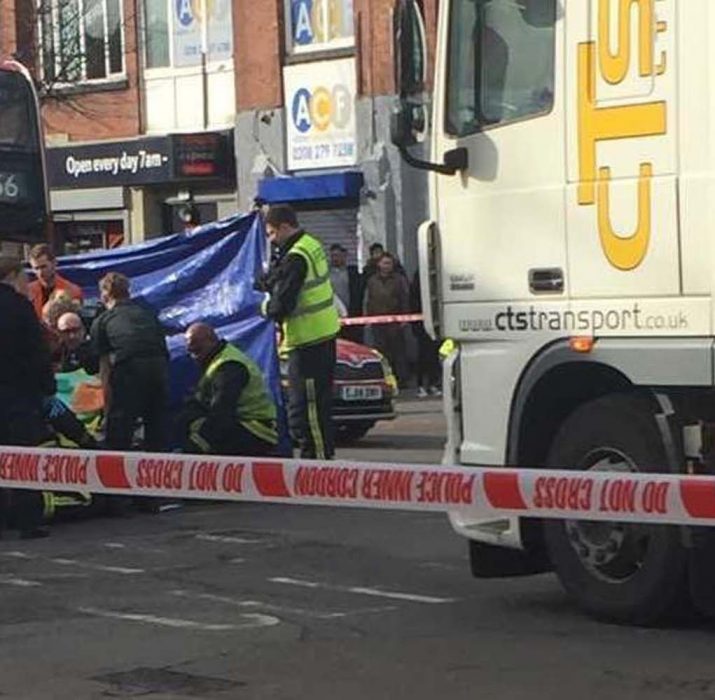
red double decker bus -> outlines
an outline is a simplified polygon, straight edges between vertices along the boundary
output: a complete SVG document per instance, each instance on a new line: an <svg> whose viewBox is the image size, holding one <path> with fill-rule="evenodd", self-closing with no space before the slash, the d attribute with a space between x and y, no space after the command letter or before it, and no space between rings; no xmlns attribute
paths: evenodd
<svg viewBox="0 0 715 700"><path fill-rule="evenodd" d="M43 132L37 95L31 76L21 64L13 60L0 60L0 241L38 242L46 239L49 207L45 165Z"/></svg>

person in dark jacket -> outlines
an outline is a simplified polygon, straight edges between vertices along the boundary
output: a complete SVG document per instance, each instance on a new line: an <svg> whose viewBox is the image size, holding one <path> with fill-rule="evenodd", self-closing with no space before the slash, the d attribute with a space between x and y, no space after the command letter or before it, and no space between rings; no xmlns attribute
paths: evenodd
<svg viewBox="0 0 715 700"><path fill-rule="evenodd" d="M425 398L429 395L441 396L440 382L441 368L439 357L439 343L431 338L425 330L424 325L421 321L411 324L417 344L417 398ZM415 313L422 313L421 288L419 270L414 275L410 289L410 312Z"/></svg>
<svg viewBox="0 0 715 700"><path fill-rule="evenodd" d="M407 282L403 274L396 271L394 257L389 253L384 253L379 261L376 274L372 275L367 282L366 295L366 312L368 316L398 315L407 313L409 305L409 292ZM376 348L385 356L391 365L401 385L407 381L407 365L405 357L405 345L404 324L398 323L378 324L372 326Z"/></svg>
<svg viewBox="0 0 715 700"><path fill-rule="evenodd" d="M44 417L43 408L44 398L55 394L56 388L50 354L41 325L27 296L27 281L21 262L10 257L0 257L0 445L29 447L55 444L53 434ZM43 494L39 491L13 490L0 490L0 530L12 522L24 538L44 537L50 533L41 526L43 515Z"/></svg>
<svg viewBox="0 0 715 700"><path fill-rule="evenodd" d="M201 368L202 374L193 396L187 402L180 418L180 439L185 453L248 456L269 456L275 453L278 442L277 419L277 407L269 392L263 375L256 363L236 347L219 338L213 328L202 322L190 326L185 335L187 350Z"/></svg>
<svg viewBox="0 0 715 700"><path fill-rule="evenodd" d="M385 252L384 247L381 243L375 242L369 248L369 258L363 269L363 276L366 285L367 282L377 271L378 262Z"/></svg>
<svg viewBox="0 0 715 700"><path fill-rule="evenodd" d="M90 332L91 370L102 375L108 407L106 417L106 444L111 450L131 450L137 420L141 419L144 427L144 449L160 453L168 447L168 424L169 378L168 353L164 332L154 311L131 298L129 278L119 273L109 273L99 281L102 302L107 310L93 322Z"/></svg>
<svg viewBox="0 0 715 700"><path fill-rule="evenodd" d="M263 315L281 324L282 348L288 355L289 397L288 413L291 432L301 448L301 457L308 459L332 459L334 451L334 442L332 418L332 396L336 357L336 337L340 329L338 313L335 307L327 257L320 241L302 229L292 208L286 205L272 206L265 217L267 234L270 242L278 249L269 272L259 280L257 286L267 294L261 308Z"/></svg>
<svg viewBox="0 0 715 700"><path fill-rule="evenodd" d="M382 244L375 242L369 248L369 258L364 267L362 275L363 279L363 286L367 285L367 280L378 272L378 266L381 258L386 254L392 255L395 272L399 273L407 279L407 274L404 267L397 257L387 252Z"/></svg>

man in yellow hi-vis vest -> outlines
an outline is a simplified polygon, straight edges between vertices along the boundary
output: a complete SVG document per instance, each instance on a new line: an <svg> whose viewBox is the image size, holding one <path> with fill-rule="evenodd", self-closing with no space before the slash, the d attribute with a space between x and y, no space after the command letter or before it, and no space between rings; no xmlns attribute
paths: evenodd
<svg viewBox="0 0 715 700"><path fill-rule="evenodd" d="M308 459L332 459L334 452L334 442L332 420L332 395L336 356L336 337L340 329L339 317L335 307L327 257L320 241L300 228L296 214L289 205L271 206L265 217L266 229L269 240L277 249L271 268L261 282L261 288L268 293L262 307L262 314L281 324L282 348L288 354L289 394L288 414L291 431L300 446L301 456Z"/></svg>
<svg viewBox="0 0 715 700"><path fill-rule="evenodd" d="M196 323L189 327L185 336L188 352L200 366L202 374L193 396L186 404L179 420L184 451L202 454L253 456L269 456L274 454L278 443L277 410L262 373L256 363L235 346L219 338L213 328L203 323Z"/></svg>

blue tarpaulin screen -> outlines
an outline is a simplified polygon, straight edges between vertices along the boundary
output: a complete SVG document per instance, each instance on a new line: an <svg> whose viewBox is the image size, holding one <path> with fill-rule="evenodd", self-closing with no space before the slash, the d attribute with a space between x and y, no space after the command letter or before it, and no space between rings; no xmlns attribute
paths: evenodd
<svg viewBox="0 0 715 700"><path fill-rule="evenodd" d="M266 242L262 219L257 213L232 217L202 227L189 234L176 234L115 250L60 258L59 265L60 274L82 287L87 300L97 300L100 277L110 272L121 272L132 280L132 296L155 308L167 333L171 356L172 404L177 407L198 379L198 369L185 350L183 333L190 324L201 321L212 325L221 337L235 344L255 360L263 370L272 393L281 407L280 373L277 355L274 323L261 318L258 310L262 295L253 289L255 277L262 269Z"/></svg>

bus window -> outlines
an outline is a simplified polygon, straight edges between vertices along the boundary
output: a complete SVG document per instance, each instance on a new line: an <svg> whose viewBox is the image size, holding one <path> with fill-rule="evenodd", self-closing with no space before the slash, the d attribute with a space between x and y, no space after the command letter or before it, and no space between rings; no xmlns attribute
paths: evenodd
<svg viewBox="0 0 715 700"><path fill-rule="evenodd" d="M19 64L9 61L0 64L0 240L11 240L33 242L44 239L48 211L43 154L43 142L39 110L34 88L29 76Z"/></svg>

